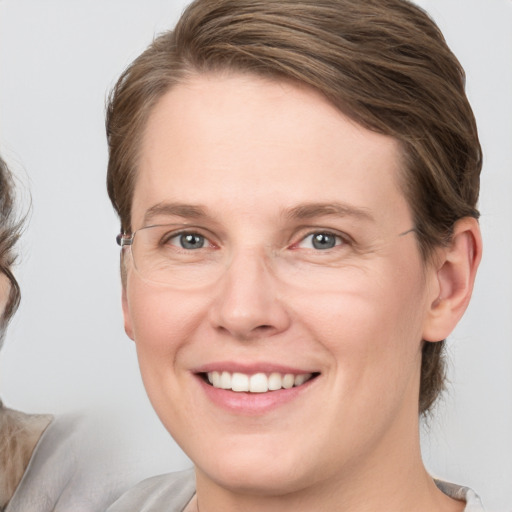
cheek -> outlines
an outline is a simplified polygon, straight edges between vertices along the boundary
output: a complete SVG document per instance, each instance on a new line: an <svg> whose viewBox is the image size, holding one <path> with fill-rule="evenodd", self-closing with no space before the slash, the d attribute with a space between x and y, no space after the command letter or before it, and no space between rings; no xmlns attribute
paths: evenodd
<svg viewBox="0 0 512 512"><path fill-rule="evenodd" d="M10 283L8 278L4 274L0 273L0 319L3 314L8 301L9 296L10 292Z"/></svg>
<svg viewBox="0 0 512 512"><path fill-rule="evenodd" d="M386 381L390 374L407 372L417 367L421 351L421 337L426 300L425 289L422 279L420 263L414 265L408 264L383 267L379 272L365 273L349 276L345 282L341 282L338 291L303 294L299 300L295 297L295 313L313 338L320 342L331 355L336 366L344 370L337 375L348 382L344 384L354 388L361 379L366 379Z"/></svg>
<svg viewBox="0 0 512 512"><path fill-rule="evenodd" d="M379 285L375 280L371 283L364 282L350 289L348 283L337 292L309 294L302 297L300 301L294 300L297 317L301 318L313 330L319 330L322 334L322 338L335 340L345 337L359 346L365 342L374 347L378 344L379 340L383 343L390 343L421 332L421 320L424 314L424 296L420 286L411 281L402 284L381 282Z"/></svg>
<svg viewBox="0 0 512 512"><path fill-rule="evenodd" d="M163 364L168 362L168 357L173 357L180 348L190 337L207 310L205 297L200 297L181 291L177 292L167 288L160 288L148 285L139 279L132 279L128 281L127 294L127 306L134 338L139 356L143 360L148 357L160 359Z"/></svg>
<svg viewBox="0 0 512 512"><path fill-rule="evenodd" d="M183 411L191 399L187 399L183 380L186 376L181 363L182 355L204 317L204 312L208 310L205 299L191 296L182 291L178 292L149 285L137 278L129 279L127 285L127 308L131 323L141 375L148 396L157 414L165 426L180 424Z"/></svg>

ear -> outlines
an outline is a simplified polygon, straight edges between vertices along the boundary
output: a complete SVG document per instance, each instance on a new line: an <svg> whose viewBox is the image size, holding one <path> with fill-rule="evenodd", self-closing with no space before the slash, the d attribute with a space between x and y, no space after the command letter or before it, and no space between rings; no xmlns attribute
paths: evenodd
<svg viewBox="0 0 512 512"><path fill-rule="evenodd" d="M134 340L133 328L132 325L131 318L128 301L127 296L126 283L124 282L122 286L122 306L124 321L124 328L126 333L130 339Z"/></svg>
<svg viewBox="0 0 512 512"><path fill-rule="evenodd" d="M453 330L463 315L469 303L472 293L477 269L481 259L482 251L482 243L480 231L477 219L466 217L456 222L450 245L439 249L433 271L434 288L434 295L427 314L423 335L424 340L434 342L444 340Z"/></svg>

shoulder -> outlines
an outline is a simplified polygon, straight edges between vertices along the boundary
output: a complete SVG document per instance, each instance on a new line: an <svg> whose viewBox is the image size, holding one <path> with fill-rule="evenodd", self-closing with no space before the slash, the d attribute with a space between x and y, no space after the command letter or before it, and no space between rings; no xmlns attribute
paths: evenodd
<svg viewBox="0 0 512 512"><path fill-rule="evenodd" d="M80 429L80 420L76 417L54 417L40 438L34 450L21 480L7 508L7 512L31 511L37 511L45 512L53 509L62 497L67 495L66 491L72 481L77 468L77 436Z"/></svg>
<svg viewBox="0 0 512 512"><path fill-rule="evenodd" d="M124 449L124 445L115 439L105 425L100 416L64 415L55 417L41 437L33 453L28 466L12 498L7 507L6 512L39 512L64 511L82 512L103 511L123 493L143 477L148 474L144 465L136 464L130 451Z"/></svg>
<svg viewBox="0 0 512 512"><path fill-rule="evenodd" d="M193 496L195 492L195 480L194 471L192 469L185 471L156 476L142 481L119 498L106 512L160 512L165 509L166 512L181 512Z"/></svg>
<svg viewBox="0 0 512 512"><path fill-rule="evenodd" d="M0 400L0 510L11 499L28 466L34 450L45 430L52 421L52 415L31 415L3 407Z"/></svg>
<svg viewBox="0 0 512 512"><path fill-rule="evenodd" d="M464 512L485 512L480 499L476 493L470 488L435 479L435 482L438 488L447 495L455 499L463 500L467 503Z"/></svg>

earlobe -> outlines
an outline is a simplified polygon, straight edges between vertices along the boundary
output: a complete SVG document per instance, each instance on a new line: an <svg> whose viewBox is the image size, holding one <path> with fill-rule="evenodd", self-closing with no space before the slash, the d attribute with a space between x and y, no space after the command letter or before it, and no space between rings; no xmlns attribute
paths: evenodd
<svg viewBox="0 0 512 512"><path fill-rule="evenodd" d="M424 327L423 340L434 342L443 340L451 333L463 315L469 303L472 293L477 269L481 259L482 251L482 244L480 230L477 220L473 218L463 218L456 222L451 241L449 245L440 249L438 253L438 259L436 267L437 272L434 278L436 283L436 295L431 302Z"/></svg>
<svg viewBox="0 0 512 512"><path fill-rule="evenodd" d="M134 340L133 330L131 321L131 317L129 309L128 301L127 297L126 284L123 284L122 289L122 306L124 321L124 328L126 333L130 339Z"/></svg>

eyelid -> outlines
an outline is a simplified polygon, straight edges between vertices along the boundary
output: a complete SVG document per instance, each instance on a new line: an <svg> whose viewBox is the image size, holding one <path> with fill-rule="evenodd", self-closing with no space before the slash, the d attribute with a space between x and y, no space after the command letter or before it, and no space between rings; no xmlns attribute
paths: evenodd
<svg viewBox="0 0 512 512"><path fill-rule="evenodd" d="M208 238L196 232L180 232L169 235L169 236L164 238L164 242L166 245L168 244L179 249L185 249L179 239L184 236L191 235L203 239L206 246L207 247L212 245ZM204 246L202 247L195 248L195 250L199 250L205 248Z"/></svg>
<svg viewBox="0 0 512 512"><path fill-rule="evenodd" d="M171 240L180 236L185 235L197 235L203 237L207 243L207 246L204 248L216 248L219 244L214 241L215 237L208 229L192 225L178 225L174 229L170 229L164 233L160 238L161 241L165 240L167 244ZM171 225L162 225L162 227L167 227L171 228L175 226ZM170 245L180 248L178 244L173 244Z"/></svg>
<svg viewBox="0 0 512 512"><path fill-rule="evenodd" d="M324 234L328 235L333 236L341 240L342 244L337 244L335 247L342 245L352 245L354 242L352 238L347 234L338 230L330 228L326 228L315 226L305 226L300 229L298 234L293 237L297 240L289 244L289 248L294 249L299 248L299 244L306 240L307 238L316 234Z"/></svg>
<svg viewBox="0 0 512 512"><path fill-rule="evenodd" d="M223 244L222 239L208 228L192 224L154 224L140 229L155 228L161 227L163 232L160 238L161 242L165 237L168 240L182 235L191 234L196 234L205 238L210 248L220 248ZM295 232L290 237L290 241L285 245L289 249L294 249L309 236L321 233L330 235L340 239L344 243L339 245L355 245L354 239L345 232L337 229L316 225L304 225L292 230ZM174 245L179 247L179 244Z"/></svg>
<svg viewBox="0 0 512 512"><path fill-rule="evenodd" d="M317 248L313 247L302 247L303 243L304 245L308 239L311 239L311 244L313 244L313 240L315 236L320 234L329 236L334 238L335 242L333 247L329 247L321 250L324 252L331 250L344 244L344 240L339 236L331 233L325 232L315 232L317 233L312 233L302 238L296 245L299 248L318 250Z"/></svg>

